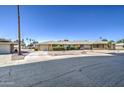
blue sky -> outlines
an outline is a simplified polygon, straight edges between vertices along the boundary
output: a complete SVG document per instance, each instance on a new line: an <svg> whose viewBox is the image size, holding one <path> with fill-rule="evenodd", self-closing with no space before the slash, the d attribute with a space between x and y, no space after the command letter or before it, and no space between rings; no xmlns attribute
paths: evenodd
<svg viewBox="0 0 124 93"><path fill-rule="evenodd" d="M20 6L21 22L21 28L22 38L31 38L39 41L54 40L60 40L64 39L75 40L95 40L99 39L99 37L107 38L108 39L118 40L122 38L124 38L124 6ZM0 6L0 38L6 38L14 40L17 39L17 11L16 6Z"/></svg>

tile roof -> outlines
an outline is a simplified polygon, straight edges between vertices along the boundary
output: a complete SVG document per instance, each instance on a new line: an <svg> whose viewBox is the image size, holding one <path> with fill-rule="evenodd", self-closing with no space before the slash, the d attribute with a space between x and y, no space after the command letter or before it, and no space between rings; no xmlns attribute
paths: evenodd
<svg viewBox="0 0 124 93"><path fill-rule="evenodd" d="M0 38L0 42L11 42L11 40L7 40L7 39Z"/></svg>

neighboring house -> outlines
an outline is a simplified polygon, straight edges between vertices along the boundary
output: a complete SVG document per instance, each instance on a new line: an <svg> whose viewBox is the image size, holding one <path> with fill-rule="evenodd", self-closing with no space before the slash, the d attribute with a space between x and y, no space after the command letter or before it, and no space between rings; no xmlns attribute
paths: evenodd
<svg viewBox="0 0 124 93"><path fill-rule="evenodd" d="M18 50L19 45L18 44L18 40L14 41L14 50L17 49ZM26 48L26 44L25 43L21 41L21 49L25 49Z"/></svg>
<svg viewBox="0 0 124 93"><path fill-rule="evenodd" d="M38 50L45 51L60 50L102 50L115 49L115 44L113 43L110 44L109 42L105 41L90 41L84 40L86 41L51 41L39 43L37 46Z"/></svg>
<svg viewBox="0 0 124 93"><path fill-rule="evenodd" d="M4 39L0 39L0 54L3 54L10 53L14 52L14 47L13 43L9 40Z"/></svg>
<svg viewBox="0 0 124 93"><path fill-rule="evenodd" d="M124 43L117 43L115 48L120 50L124 50Z"/></svg>

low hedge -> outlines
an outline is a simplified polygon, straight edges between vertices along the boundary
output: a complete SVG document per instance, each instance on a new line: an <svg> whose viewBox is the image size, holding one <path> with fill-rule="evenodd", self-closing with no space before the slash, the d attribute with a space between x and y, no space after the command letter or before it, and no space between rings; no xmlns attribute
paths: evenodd
<svg viewBox="0 0 124 93"><path fill-rule="evenodd" d="M53 48L53 50L58 51L66 50L63 48Z"/></svg>
<svg viewBox="0 0 124 93"><path fill-rule="evenodd" d="M81 48L75 47L68 47L65 49L66 48L54 47L53 50L56 51L69 50L79 50Z"/></svg>

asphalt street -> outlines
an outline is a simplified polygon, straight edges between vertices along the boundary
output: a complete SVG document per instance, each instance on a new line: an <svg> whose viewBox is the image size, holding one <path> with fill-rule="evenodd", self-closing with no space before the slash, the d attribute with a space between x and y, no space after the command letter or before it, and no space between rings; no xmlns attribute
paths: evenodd
<svg viewBox="0 0 124 93"><path fill-rule="evenodd" d="M69 69L63 73L58 75L58 76L38 82L37 83L32 85L32 86L47 87L123 87L124 85L124 54L115 54L115 56L111 57L93 57L77 58L73 58L61 60L56 61L58 62L53 62L53 64L58 63L56 64L60 63L59 64L58 66L60 67L60 64L64 64L65 64L65 67L62 65L63 69L61 68L54 67L56 70L61 72L61 69L62 71L66 66L66 68L68 67Z"/></svg>
<svg viewBox="0 0 124 93"><path fill-rule="evenodd" d="M4 67L0 68L0 86L4 86L25 87L124 87L124 54L112 54L115 56L98 56L82 57L70 58L54 60L41 62L32 63L17 65Z"/></svg>

